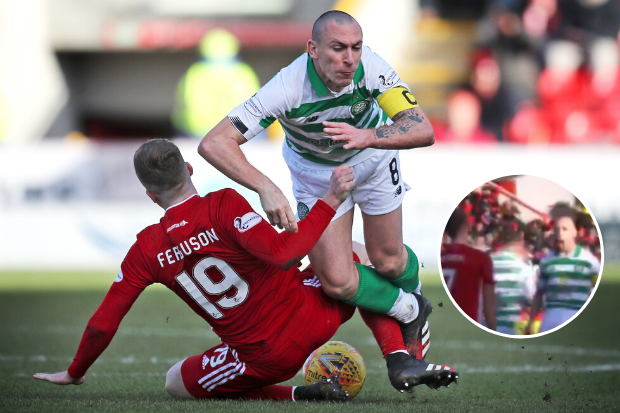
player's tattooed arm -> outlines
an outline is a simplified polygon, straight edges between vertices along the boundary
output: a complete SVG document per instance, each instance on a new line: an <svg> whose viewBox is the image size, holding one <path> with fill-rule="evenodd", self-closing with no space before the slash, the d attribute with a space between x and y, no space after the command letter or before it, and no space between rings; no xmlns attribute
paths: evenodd
<svg viewBox="0 0 620 413"><path fill-rule="evenodd" d="M391 125L372 130L374 135L375 140L390 140L393 142L379 142L371 146L386 149L405 149L428 146L434 144L434 135L432 126L425 115L419 107L404 110L396 114L392 119L394 123Z"/></svg>
<svg viewBox="0 0 620 413"><path fill-rule="evenodd" d="M429 120L420 108L405 109L393 116L394 124L376 129L358 129L346 123L324 121L324 132L330 134L333 141L345 141L344 149L363 149L369 147L381 149L408 149L433 145L434 141L434 132Z"/></svg>

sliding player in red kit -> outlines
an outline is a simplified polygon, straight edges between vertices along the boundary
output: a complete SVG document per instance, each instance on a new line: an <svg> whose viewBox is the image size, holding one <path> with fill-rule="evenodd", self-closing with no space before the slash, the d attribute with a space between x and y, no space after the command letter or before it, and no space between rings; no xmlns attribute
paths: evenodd
<svg viewBox="0 0 620 413"><path fill-rule="evenodd" d="M281 386L275 384L291 378L297 373L308 355L331 338L339 326L352 316L355 308L326 297L311 271L299 272L295 265L315 244L354 184L351 168L344 164L333 172L329 191L300 223L298 233L278 233L254 211L243 197L233 190L225 189L199 197L191 182L191 166L184 162L177 147L169 141L157 139L143 144L134 157L136 172L151 199L167 211L160 222L143 230L123 262L118 276L100 307L89 322L73 362L66 372L51 374L36 373L36 378L59 384L82 384L87 370L110 343L121 321L144 288L156 282L166 285L211 325L223 344L177 363L167 374L166 389L172 396L182 398L210 398L214 397L283 400L345 400L347 395L335 381L322 380L310 386ZM446 366L433 374L408 365L391 365L387 359L391 381L406 391L410 385L424 384L437 388L455 381L458 375ZM398 323L387 316L382 316L380 346L386 354L405 350ZM312 334L308 334L308 325L312 325Z"/></svg>
<svg viewBox="0 0 620 413"><path fill-rule="evenodd" d="M441 268L446 285L453 299L465 314L475 321L481 324L480 315L480 302L481 296L483 301L483 312L486 325L490 330L496 330L496 317L495 282L493 276L493 264L489 255L466 244L468 237L468 228L467 215L458 207L450 217L446 226L446 232L451 239L452 243L444 245L441 252Z"/></svg>

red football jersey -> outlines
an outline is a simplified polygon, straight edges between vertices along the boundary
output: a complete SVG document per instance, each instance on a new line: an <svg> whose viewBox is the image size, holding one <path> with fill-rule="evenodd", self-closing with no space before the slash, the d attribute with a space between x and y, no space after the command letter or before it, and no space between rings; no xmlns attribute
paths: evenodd
<svg viewBox="0 0 620 413"><path fill-rule="evenodd" d="M160 223L148 227L139 233L121 266L121 271L103 302L89 323L69 373L75 377L81 376L107 346L123 317L141 292L151 283L161 283L173 291L199 315L209 323L222 341L240 352L244 350L249 354L259 350L266 340L276 337L304 305L298 285L294 280L300 274L295 264L310 251L336 212L321 200L316 204L306 218L299 223L299 232L295 234L277 233L274 228L252 209L248 202L233 189L225 189L202 197L195 195L167 209ZM106 343L98 343L99 338L92 329L107 332ZM294 266L288 270L281 270L278 266Z"/></svg>
<svg viewBox="0 0 620 413"><path fill-rule="evenodd" d="M479 322L479 312L480 300L483 284L494 283L492 261L489 255L481 251L466 245L457 243L444 245L441 255L441 265L444 278L451 295L461 309L472 319Z"/></svg>

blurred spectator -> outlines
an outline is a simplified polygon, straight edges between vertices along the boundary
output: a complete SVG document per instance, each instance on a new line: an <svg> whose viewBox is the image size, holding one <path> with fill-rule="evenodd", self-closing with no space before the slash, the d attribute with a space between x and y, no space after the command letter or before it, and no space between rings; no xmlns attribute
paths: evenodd
<svg viewBox="0 0 620 413"><path fill-rule="evenodd" d="M491 52L487 51L483 51L474 56L473 68L470 81L473 90L480 100L481 104L481 121L482 127L489 130L494 133L498 140L503 141L503 127L505 120L513 117L514 113L506 88L502 83L501 73L499 64Z"/></svg>
<svg viewBox="0 0 620 413"><path fill-rule="evenodd" d="M448 125L435 125L435 134L438 142L462 143L496 143L498 139L490 132L482 129L480 124L481 120L481 104L477 97L471 92L464 90L456 90L448 97L448 111L447 115L448 121Z"/></svg>
<svg viewBox="0 0 620 413"><path fill-rule="evenodd" d="M521 18L527 4L527 0L493 0L490 5L486 19L481 22L479 33L479 42L481 47L492 50L500 68L502 84L512 111L521 102L535 97L535 81L539 72L539 66L535 52L536 48L534 42L524 30Z"/></svg>
<svg viewBox="0 0 620 413"><path fill-rule="evenodd" d="M179 82L177 89L177 99L172 116L172 121L176 129L182 134L201 138L227 115L231 109L245 101L259 89L260 85L257 77L252 68L238 59L239 43L233 35L223 29L213 29L203 39L199 47L203 60L193 64Z"/></svg>

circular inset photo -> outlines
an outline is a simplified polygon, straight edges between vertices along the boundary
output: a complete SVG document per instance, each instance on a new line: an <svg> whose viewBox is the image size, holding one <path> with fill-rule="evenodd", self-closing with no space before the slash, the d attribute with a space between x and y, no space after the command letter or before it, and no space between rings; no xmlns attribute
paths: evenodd
<svg viewBox="0 0 620 413"><path fill-rule="evenodd" d="M594 217L582 202L568 190L550 180L528 175L518 175L499 178L481 185L466 196L456 207L448 219L442 239L440 263L443 284L451 299L464 316L482 328L499 335L514 338L537 337L557 330L578 316L592 298L598 285L603 260L600 230Z"/></svg>

